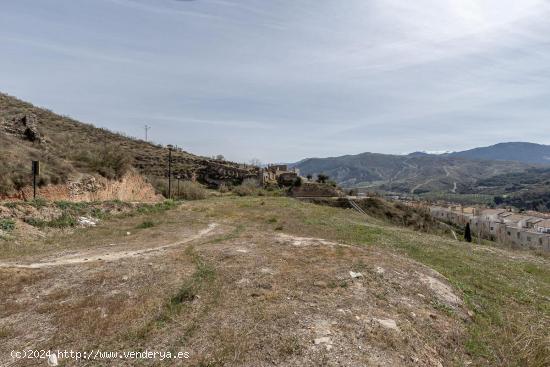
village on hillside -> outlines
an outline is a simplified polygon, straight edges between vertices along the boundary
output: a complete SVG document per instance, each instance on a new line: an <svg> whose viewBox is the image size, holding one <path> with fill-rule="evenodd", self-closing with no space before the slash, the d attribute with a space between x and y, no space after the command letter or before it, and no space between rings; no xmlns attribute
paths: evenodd
<svg viewBox="0 0 550 367"><path fill-rule="evenodd" d="M462 227L469 223L472 232L481 238L488 239L512 248L550 251L550 215L543 213L530 211L528 212L515 212L510 209L499 209L468 207L457 205L442 206L438 205L429 207L431 215L438 220Z"/></svg>

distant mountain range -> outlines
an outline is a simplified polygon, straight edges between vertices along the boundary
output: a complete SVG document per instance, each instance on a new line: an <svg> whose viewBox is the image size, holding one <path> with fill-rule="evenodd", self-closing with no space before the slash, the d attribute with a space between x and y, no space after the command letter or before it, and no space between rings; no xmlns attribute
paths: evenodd
<svg viewBox="0 0 550 367"><path fill-rule="evenodd" d="M538 144L521 142L511 142L507 143L502 143L486 147L477 148L464 151L445 154L447 156L471 159L515 161L534 164L550 164L550 146Z"/></svg>
<svg viewBox="0 0 550 367"><path fill-rule="evenodd" d="M545 164L550 165L550 146L528 143L503 143L497 145L458 152L439 154L432 154L421 152L416 152L406 155L394 155L371 153L325 158L309 158L292 165L300 170L303 175L325 173L344 187L371 187L391 191L413 193L436 192L450 192L457 193L471 191L478 181L501 175L518 174Z"/></svg>

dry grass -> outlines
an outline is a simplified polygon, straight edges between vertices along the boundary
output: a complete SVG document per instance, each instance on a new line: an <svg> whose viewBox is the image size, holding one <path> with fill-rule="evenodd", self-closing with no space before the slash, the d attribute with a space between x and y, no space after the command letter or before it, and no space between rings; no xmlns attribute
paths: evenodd
<svg viewBox="0 0 550 367"><path fill-rule="evenodd" d="M368 224L353 211L308 204L285 198L225 196L185 203L177 209L114 219L98 227L55 237L56 245L36 242L34 249L48 254L85 247L102 247L114 242L127 249L180 240L212 221L220 224L220 231L189 244L161 253L121 260L35 270L0 269L0 328L8 330L7 343L0 348L0 353L22 343L53 348L153 349L191 352L191 359L185 363L192 366L283 365L376 365L409 366L417 360L430 367L438 364L459 366L468 361L481 366L548 366L549 295L549 269L547 259L535 255L472 247L441 237L392 226L371 218ZM472 314L463 306L449 306L419 280L419 273L432 274L419 262L435 269L447 277ZM373 318L396 320L400 333L381 327ZM313 339L327 335L333 344L330 352L324 344L314 345ZM134 230L143 221L154 221L155 227ZM23 317L33 326L32 331L15 323ZM350 279L349 270L363 273L363 278ZM171 365L167 363L145 361L143 365ZM318 241L313 238L324 238L335 242ZM47 250L38 250L38 245L45 245ZM109 365L124 365L117 360Z"/></svg>
<svg viewBox="0 0 550 367"><path fill-rule="evenodd" d="M200 200L205 199L208 195L208 190L202 185L196 182L190 181L182 181L176 184L175 193L175 198L183 200Z"/></svg>
<svg viewBox="0 0 550 367"><path fill-rule="evenodd" d="M257 180L249 179L245 179L241 185L235 186L232 190L234 193L240 196L247 196L258 195L258 194L261 190L259 183Z"/></svg>

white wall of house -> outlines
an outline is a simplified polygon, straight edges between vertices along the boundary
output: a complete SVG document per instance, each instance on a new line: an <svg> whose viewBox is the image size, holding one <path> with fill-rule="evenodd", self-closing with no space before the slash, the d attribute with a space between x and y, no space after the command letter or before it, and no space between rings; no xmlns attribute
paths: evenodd
<svg viewBox="0 0 550 367"><path fill-rule="evenodd" d="M492 210L483 212L479 215L464 214L460 210L441 207L432 207L430 210L431 215L438 220L456 224L454 225L465 226L468 222L474 234L480 233L482 237L490 239L513 248L541 250L550 252L550 220L541 221L536 223L533 228L528 228L534 225L527 226L534 221L535 217L514 215L506 215L504 211L501 212ZM547 230L549 233L542 233Z"/></svg>

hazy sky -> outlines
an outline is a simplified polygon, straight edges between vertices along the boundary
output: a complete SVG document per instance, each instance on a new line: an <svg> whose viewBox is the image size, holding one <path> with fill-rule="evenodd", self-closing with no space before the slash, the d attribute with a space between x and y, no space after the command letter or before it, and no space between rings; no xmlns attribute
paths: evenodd
<svg viewBox="0 0 550 367"><path fill-rule="evenodd" d="M342 155L364 152L404 153L419 150L455 150L505 141L528 141L550 144L550 2L542 0L207 0L184 1L166 0L0 0L0 90L80 120L143 138L143 124L151 125L150 136L155 142L176 144L191 152L204 155L222 154L234 160L247 161L254 156L265 162L295 161L305 157Z"/></svg>

